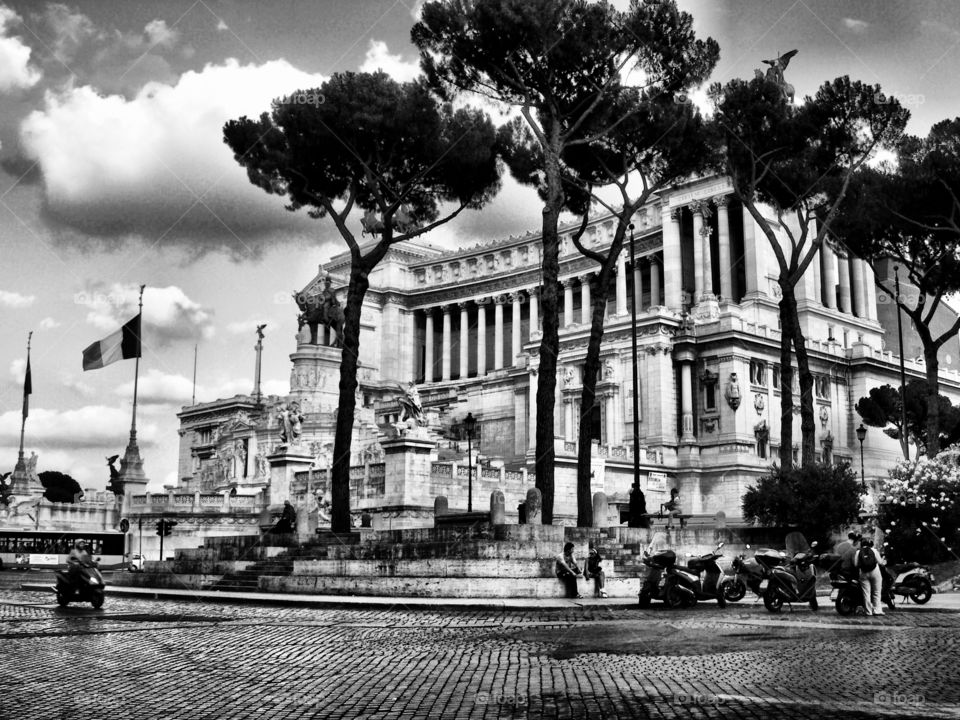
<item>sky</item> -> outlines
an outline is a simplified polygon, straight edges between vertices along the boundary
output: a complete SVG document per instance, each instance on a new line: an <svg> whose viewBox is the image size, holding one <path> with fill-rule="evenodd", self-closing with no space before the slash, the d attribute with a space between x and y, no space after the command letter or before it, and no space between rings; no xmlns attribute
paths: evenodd
<svg viewBox="0 0 960 720"><path fill-rule="evenodd" d="M0 472L14 468L18 444L27 334L33 330L31 358L33 385L25 448L39 455L38 469L68 472L89 488L104 488L108 477L104 457L123 452L129 433L134 363L128 360L86 373L81 368L82 348L112 332L136 313L138 286L144 284L144 346L139 385L138 439L153 491L176 481L178 410L191 401L194 347L198 356L196 400L207 401L253 390L255 325L267 322L263 364L264 392L286 394L297 317L289 294L314 278L318 265L345 248L329 223L285 210L283 200L254 188L221 139L226 120L268 111L271 99L320 84L334 72L382 69L403 82L419 74L417 54L408 37L422 3L417 0L162 0L87 0L71 3L0 0ZM813 93L822 82L844 74L879 86L911 111L910 133L924 135L935 122L960 115L960 4L952 0L679 0L679 6L693 15L696 32L717 39L722 54L711 81L751 77L763 60L797 48L786 75L800 97ZM538 228L541 209L534 192L506 178L499 196L481 212L467 213L424 239L437 247L454 248Z"/></svg>

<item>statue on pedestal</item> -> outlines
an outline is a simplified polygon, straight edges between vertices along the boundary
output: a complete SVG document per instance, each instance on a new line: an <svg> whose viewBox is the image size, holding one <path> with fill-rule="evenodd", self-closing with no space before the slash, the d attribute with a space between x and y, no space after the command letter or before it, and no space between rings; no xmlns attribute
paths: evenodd
<svg viewBox="0 0 960 720"><path fill-rule="evenodd" d="M785 100L792 104L794 102L795 90L793 86L785 81L784 72L793 56L799 52L795 49L770 60L762 60L763 63L770 66L764 75L762 70L756 68L755 73L757 77L765 77L766 80L779 86Z"/></svg>
<svg viewBox="0 0 960 720"><path fill-rule="evenodd" d="M342 347L342 337L344 317L342 308L332 287L332 280L328 274L324 279L324 286L318 295L305 296L295 292L293 296L301 312L298 318L298 331L305 325L309 326L311 335L310 344L318 345L318 326L322 324L331 329L336 333L335 347Z"/></svg>
<svg viewBox="0 0 960 720"><path fill-rule="evenodd" d="M400 422L412 420L419 426L423 425L425 421L419 393L414 382L411 381L406 389L404 389L404 396L397 398L401 408L401 413Z"/></svg>
<svg viewBox="0 0 960 720"><path fill-rule="evenodd" d="M298 444L302 433L302 424L304 417L300 412L300 407L298 402L292 401L279 411L277 417L278 421L280 438L282 443L290 445Z"/></svg>

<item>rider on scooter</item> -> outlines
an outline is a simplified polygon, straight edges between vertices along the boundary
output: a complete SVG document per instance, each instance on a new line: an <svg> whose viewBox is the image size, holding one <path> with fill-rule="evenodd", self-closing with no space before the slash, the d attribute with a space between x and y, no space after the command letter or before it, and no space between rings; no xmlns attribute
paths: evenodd
<svg viewBox="0 0 960 720"><path fill-rule="evenodd" d="M79 579L79 572L81 567L88 565L92 562L92 558L84 541L78 540L70 552L67 562L71 580L75 582Z"/></svg>

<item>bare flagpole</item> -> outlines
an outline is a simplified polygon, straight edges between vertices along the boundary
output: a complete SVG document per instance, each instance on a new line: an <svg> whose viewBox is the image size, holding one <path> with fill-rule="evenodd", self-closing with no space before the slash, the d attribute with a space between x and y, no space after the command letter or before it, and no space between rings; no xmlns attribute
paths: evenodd
<svg viewBox="0 0 960 720"><path fill-rule="evenodd" d="M22 415L20 439L17 467L24 466L24 449L25 425L27 413L23 411ZM28 332L27 355L27 367L29 370L30 364L30 352L32 335L32 331ZM25 386L24 391L24 410L26 409L27 397L27 390ZM25 376L25 385L30 379Z"/></svg>
<svg viewBox="0 0 960 720"><path fill-rule="evenodd" d="M197 362L198 346L199 345L195 344L195 351L193 371L193 387L191 405L195 405L196 388L197 366Z"/></svg>
<svg viewBox="0 0 960 720"><path fill-rule="evenodd" d="M137 342L138 352L135 359L135 376L131 430L131 442L135 444L136 436L136 419L138 388L139 361L142 350L142 313L143 301L142 301L145 285L140 285L138 316L139 320L138 325L138 335Z"/></svg>

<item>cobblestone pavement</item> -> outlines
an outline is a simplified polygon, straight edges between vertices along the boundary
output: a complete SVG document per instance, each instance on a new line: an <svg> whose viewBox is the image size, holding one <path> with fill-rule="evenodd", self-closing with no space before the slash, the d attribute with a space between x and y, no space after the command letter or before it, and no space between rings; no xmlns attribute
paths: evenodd
<svg viewBox="0 0 960 720"><path fill-rule="evenodd" d="M911 609L888 613L884 618L841 618L828 608L814 613L805 608L770 616L761 606L700 607L684 611L604 607L517 611L406 609L401 602L389 609L325 609L110 598L100 612L83 605L59 609L47 594L0 590L0 715L1 719L298 718L582 718L868 718L960 717L960 613Z"/></svg>

